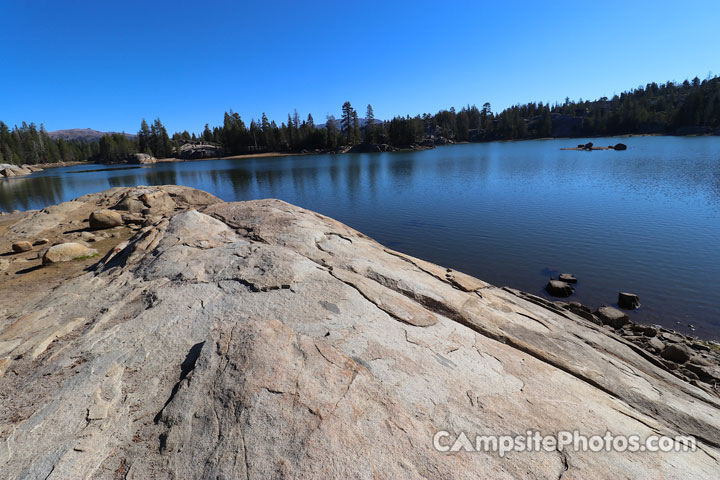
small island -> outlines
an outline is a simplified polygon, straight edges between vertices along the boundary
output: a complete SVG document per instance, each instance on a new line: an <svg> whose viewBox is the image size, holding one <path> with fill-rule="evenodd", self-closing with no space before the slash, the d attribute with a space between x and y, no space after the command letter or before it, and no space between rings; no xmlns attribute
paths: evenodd
<svg viewBox="0 0 720 480"><path fill-rule="evenodd" d="M600 150L615 150L620 151L627 150L627 145L622 143L618 143L614 145L610 145L606 147L598 146L594 146L593 142L589 142L585 144L580 144L574 148L561 148L561 150L587 151Z"/></svg>

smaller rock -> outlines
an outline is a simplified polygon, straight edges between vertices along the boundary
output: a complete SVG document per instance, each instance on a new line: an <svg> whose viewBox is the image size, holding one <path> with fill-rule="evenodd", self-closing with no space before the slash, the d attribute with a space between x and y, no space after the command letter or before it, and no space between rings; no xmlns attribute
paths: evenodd
<svg viewBox="0 0 720 480"><path fill-rule="evenodd" d="M657 335L657 328L649 325L637 324L632 324L630 328L635 332L639 332L648 337L653 337Z"/></svg>
<svg viewBox="0 0 720 480"><path fill-rule="evenodd" d="M622 309L632 310L637 308L640 306L639 297L635 294L623 292L619 292L618 304Z"/></svg>
<svg viewBox="0 0 720 480"><path fill-rule="evenodd" d="M617 143L614 147L614 150L620 150L618 151L627 150L627 146L625 144L621 143Z"/></svg>
<svg viewBox="0 0 720 480"><path fill-rule="evenodd" d="M616 329L622 328L626 324L629 322L629 318L626 314L619 310L613 307L609 306L601 306L595 313L600 319L604 325L609 325Z"/></svg>
<svg viewBox="0 0 720 480"><path fill-rule="evenodd" d="M689 362L696 365L707 366L711 366L714 364L708 360L709 359L704 358L699 355L694 355L690 358Z"/></svg>
<svg viewBox="0 0 720 480"><path fill-rule="evenodd" d="M156 224L160 221L161 221L163 217L159 215L153 215L146 217L146 218L142 225L144 227L152 226Z"/></svg>
<svg viewBox="0 0 720 480"><path fill-rule="evenodd" d="M146 208L147 208L143 202L137 199L129 197L125 197L113 207L113 209L126 211L130 213L135 214L142 212Z"/></svg>
<svg viewBox="0 0 720 480"><path fill-rule="evenodd" d="M662 358L673 362L682 364L688 360L691 356L690 351L684 345L680 344L672 344L667 346L662 350L661 354Z"/></svg>
<svg viewBox="0 0 720 480"><path fill-rule="evenodd" d="M97 237L90 232L85 231L81 233L80 237L82 241L89 242L93 242L97 241Z"/></svg>
<svg viewBox="0 0 720 480"><path fill-rule="evenodd" d="M590 309L582 305L577 302L570 302L569 311L597 325L602 325L602 321L592 313L591 313ZM575 305L576 303L579 307Z"/></svg>
<svg viewBox="0 0 720 480"><path fill-rule="evenodd" d="M662 361L663 365L669 370L673 371L678 369L678 365L670 361Z"/></svg>
<svg viewBox="0 0 720 480"><path fill-rule="evenodd" d="M172 213L177 206L168 193L161 190L150 193L144 193L140 198L145 205L149 207L148 213ZM144 209L142 213L146 213Z"/></svg>
<svg viewBox="0 0 720 480"><path fill-rule="evenodd" d="M653 349L656 353L662 352L665 347L665 344L656 337L652 337L648 342L649 347Z"/></svg>
<svg viewBox="0 0 720 480"><path fill-rule="evenodd" d="M141 225L145 222L145 218L141 215L135 214L123 214L122 216L123 222L124 224L129 225Z"/></svg>
<svg viewBox="0 0 720 480"><path fill-rule="evenodd" d="M20 241L12 244L12 250L17 253L20 253L29 251L32 249L32 245L30 242L26 241Z"/></svg>
<svg viewBox="0 0 720 480"><path fill-rule="evenodd" d="M574 289L569 283L563 282L559 280L555 280L551 278L545 288L548 293L553 296L563 298L568 297L574 293Z"/></svg>
<svg viewBox="0 0 720 480"><path fill-rule="evenodd" d="M99 210L91 213L89 220L90 228L97 230L112 228L123 224L122 216L117 212L105 209L106 210Z"/></svg>
<svg viewBox="0 0 720 480"><path fill-rule="evenodd" d="M683 342L683 339L679 336L675 334L667 332L663 332L660 336L663 340L668 342L679 343Z"/></svg>
<svg viewBox="0 0 720 480"><path fill-rule="evenodd" d="M572 284L577 283L577 278L572 275L572 274L567 273L563 273L559 275L559 280L567 283L571 283Z"/></svg>
<svg viewBox="0 0 720 480"><path fill-rule="evenodd" d="M690 344L692 345L689 346L694 349L694 350L708 352L710 351L710 348L708 346L701 343L696 343L698 342Z"/></svg>
<svg viewBox="0 0 720 480"><path fill-rule="evenodd" d="M643 340L644 342L645 338L644 336L632 335L624 335L624 338L629 341L636 343L642 340Z"/></svg>
<svg viewBox="0 0 720 480"><path fill-rule="evenodd" d="M33 241L33 246L45 245L45 244L49 243L49 240L46 238L43 238L39 239L34 242Z"/></svg>
<svg viewBox="0 0 720 480"><path fill-rule="evenodd" d="M579 309L585 311L589 313L591 312L591 309L588 307L579 302L575 301L571 301L568 305L569 305L569 309Z"/></svg>

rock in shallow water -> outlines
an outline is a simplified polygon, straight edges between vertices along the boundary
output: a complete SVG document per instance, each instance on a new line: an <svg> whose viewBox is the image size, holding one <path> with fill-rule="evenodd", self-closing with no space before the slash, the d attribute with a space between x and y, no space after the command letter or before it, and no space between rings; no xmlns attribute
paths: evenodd
<svg viewBox="0 0 720 480"><path fill-rule="evenodd" d="M557 297L563 298L571 296L574 292L574 288L569 284L565 282L558 280L550 279L546 287L546 291L551 295Z"/></svg>
<svg viewBox="0 0 720 480"><path fill-rule="evenodd" d="M620 292L618 298L618 304L622 309L632 310L640 307L639 297L635 294L623 292Z"/></svg>
<svg viewBox="0 0 720 480"><path fill-rule="evenodd" d="M561 281L568 283L577 283L577 279L574 275L567 273L563 273L561 274L560 274L558 279Z"/></svg>

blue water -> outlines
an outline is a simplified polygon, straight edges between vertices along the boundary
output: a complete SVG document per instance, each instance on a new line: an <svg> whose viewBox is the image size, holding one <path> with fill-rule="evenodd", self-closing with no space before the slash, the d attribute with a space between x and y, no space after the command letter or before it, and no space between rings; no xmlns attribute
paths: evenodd
<svg viewBox="0 0 720 480"><path fill-rule="evenodd" d="M619 290L638 293L643 307L629 314L634 321L660 324L707 338L720 338L720 137L633 137L621 140L629 146L627 151L561 151L588 140L547 140L457 145L427 151L369 154L296 156L169 163L146 166L77 166L52 169L27 177L0 180L0 210L39 208L116 186L179 184L206 190L227 201L275 197L329 215L363 232L389 247L468 273L498 285L508 285L540 295L549 275L570 271L580 279L573 298L592 307L616 303ZM591 139L597 145L613 145L619 139Z"/></svg>

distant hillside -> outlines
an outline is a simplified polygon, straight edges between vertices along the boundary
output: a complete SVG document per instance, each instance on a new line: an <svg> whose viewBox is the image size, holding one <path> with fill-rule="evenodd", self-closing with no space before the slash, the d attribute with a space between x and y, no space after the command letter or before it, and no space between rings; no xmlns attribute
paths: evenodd
<svg viewBox="0 0 720 480"><path fill-rule="evenodd" d="M98 141L103 136L108 134L117 133L115 132L103 132L87 128L85 129L67 129L48 132L48 135L54 140L62 139L67 140ZM124 133L129 139L135 139L137 135Z"/></svg>

